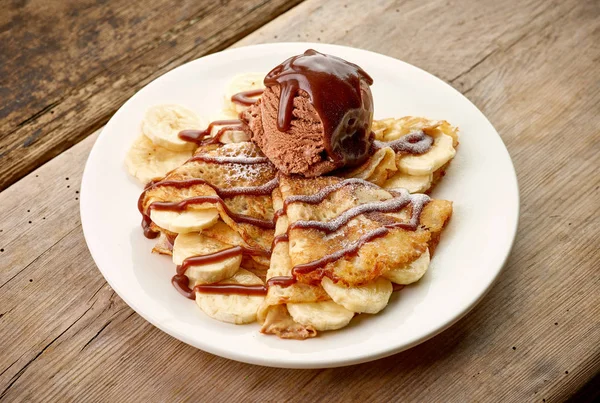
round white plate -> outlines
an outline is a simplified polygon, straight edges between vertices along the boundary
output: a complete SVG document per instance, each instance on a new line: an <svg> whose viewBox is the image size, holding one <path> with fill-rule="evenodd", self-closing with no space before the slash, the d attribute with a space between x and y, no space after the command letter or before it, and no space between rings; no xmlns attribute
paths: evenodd
<svg viewBox="0 0 600 403"><path fill-rule="evenodd" d="M465 97L439 79L413 66L392 58L363 50L331 45L308 43L278 43L231 49L190 62L160 77L141 90L121 107L102 131L91 152L85 168L81 189L81 217L85 238L95 262L110 285L129 306L155 326L184 342L211 353L231 359L260 365L295 368L313 368L349 365L376 359L402 351L426 340L450 326L468 312L484 295L499 274L511 248L517 229L519 202L516 176L508 153L497 132L483 114ZM362 66L374 79L375 118L398 117L413 115L446 120L460 128L460 145L455 159L432 196L454 201L453 217L443 235L428 272L421 281L394 294L387 308L376 315L359 315L348 327L338 331L320 333L318 337L302 341L281 339L259 333L259 324L239 326L219 322L208 317L191 301L181 296L170 283L175 268L169 257L149 253L155 242L143 237L136 202L143 187L128 176L123 162L128 148L138 134L141 120L146 109L155 104L175 103L184 105L208 119L221 108L226 85L231 77L242 72L266 72L290 56L304 52L308 47L341 57Z"/></svg>

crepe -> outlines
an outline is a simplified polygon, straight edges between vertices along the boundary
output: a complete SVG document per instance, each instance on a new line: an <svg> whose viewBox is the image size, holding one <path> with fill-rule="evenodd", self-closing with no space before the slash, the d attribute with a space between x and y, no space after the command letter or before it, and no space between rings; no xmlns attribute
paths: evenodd
<svg viewBox="0 0 600 403"><path fill-rule="evenodd" d="M429 250L433 250L441 232L453 212L451 202L431 199L424 194L410 195L407 191L390 192L364 180L327 177L304 179L280 176L279 190L274 191L274 206L276 210L285 208L277 220L276 237L284 237L274 246L267 278L269 285L267 296L257 315L263 332L286 338L299 338L314 337L318 330L336 329L345 326L356 312L375 313L384 308L393 289L389 278L408 278L405 272L410 270L412 265L426 256L425 271L429 261ZM310 268L311 264L325 260L326 263ZM286 232L290 242L284 240Z"/></svg>
<svg viewBox="0 0 600 403"><path fill-rule="evenodd" d="M349 171L343 172L340 176L348 178L358 178L367 180L387 189L405 188L412 193L430 192L443 176L450 162L454 158L458 144L458 138L457 129L445 121L434 121L423 118L407 116L399 119L392 119L374 120L372 126L375 138L375 143L372 156L362 165Z"/></svg>

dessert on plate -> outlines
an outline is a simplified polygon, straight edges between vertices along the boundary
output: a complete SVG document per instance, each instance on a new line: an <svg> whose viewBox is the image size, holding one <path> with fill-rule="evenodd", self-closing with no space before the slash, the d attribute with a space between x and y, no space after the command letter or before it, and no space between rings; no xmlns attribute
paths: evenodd
<svg viewBox="0 0 600 403"><path fill-rule="evenodd" d="M386 307L393 292L419 280L426 272L442 232L452 214L452 202L431 198L428 193L443 176L457 149L458 130L445 121L414 117L374 120L374 101L371 92L372 78L359 66L334 56L308 50L303 54L291 57L267 73L249 73L234 77L225 92L225 104L215 120L209 122L182 105L158 105L148 109L141 124L141 132L126 156L127 171L145 185L138 202L145 237L157 240L152 252L171 256L175 267L172 283L181 294L195 301L204 314L221 321L238 324L259 321L262 333L301 340L347 326L356 314L376 314Z"/></svg>

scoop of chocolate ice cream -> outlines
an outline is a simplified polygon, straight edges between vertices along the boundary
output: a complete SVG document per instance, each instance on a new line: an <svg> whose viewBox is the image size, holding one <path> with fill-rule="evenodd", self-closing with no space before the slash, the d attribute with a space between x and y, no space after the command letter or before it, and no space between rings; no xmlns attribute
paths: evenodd
<svg viewBox="0 0 600 403"><path fill-rule="evenodd" d="M265 78L266 89L258 102L242 113L241 118L252 131L252 139L279 170L286 174L298 174L308 177L319 176L340 167L360 165L368 156L372 141L371 128L373 109L372 95L369 86L373 81L360 67L336 57L322 54L313 50L308 50L302 55L294 56L272 70Z"/></svg>

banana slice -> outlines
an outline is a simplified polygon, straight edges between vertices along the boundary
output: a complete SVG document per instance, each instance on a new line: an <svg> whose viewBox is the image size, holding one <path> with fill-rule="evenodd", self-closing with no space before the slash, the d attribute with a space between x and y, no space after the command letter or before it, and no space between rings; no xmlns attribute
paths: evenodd
<svg viewBox="0 0 600 403"><path fill-rule="evenodd" d="M127 153L125 160L125 164L130 174L144 184L148 183L152 179L165 176L168 172L182 165L185 161L191 157L192 151L172 151L154 144L145 135L140 135L133 143Z"/></svg>
<svg viewBox="0 0 600 403"><path fill-rule="evenodd" d="M392 270L384 274L384 277L397 284L403 284L405 285L413 283L419 280L425 273L429 267L430 257L429 249L427 249L418 259L403 267Z"/></svg>
<svg viewBox="0 0 600 403"><path fill-rule="evenodd" d="M176 237L173 247L173 262L177 265L182 264L185 259L194 256L205 255L213 253L227 248L227 244L218 241L204 236L199 233L191 233L187 234L181 234ZM208 284L215 283L233 276L238 270L242 260L242 255L228 258L224 260L212 263L190 266L185 273L190 280L190 286L192 287L198 284Z"/></svg>
<svg viewBox="0 0 600 403"><path fill-rule="evenodd" d="M246 109L248 107L231 102L231 97L236 94L241 92L259 89L264 89L264 82L265 73L261 73L251 72L238 75L232 78L225 93L225 102L226 108L238 114Z"/></svg>
<svg viewBox="0 0 600 403"><path fill-rule="evenodd" d="M150 217L153 222L160 227L175 233L182 234L200 231L213 225L219 220L219 212L211 205L204 209L177 211L151 210Z"/></svg>
<svg viewBox="0 0 600 403"><path fill-rule="evenodd" d="M306 326L313 326L317 331L322 331L339 329L346 326L354 316L354 312L348 310L342 306L332 301L325 301L321 302L297 303L288 303L287 308L294 321Z"/></svg>
<svg viewBox="0 0 600 403"><path fill-rule="evenodd" d="M258 308L265 298L262 296L254 296L230 294L213 294L196 292L196 301L201 310L212 318L216 319L223 322L238 324L244 324L256 321ZM263 283L261 279L247 270L239 269L231 278L221 282L219 284L261 285Z"/></svg>
<svg viewBox="0 0 600 403"><path fill-rule="evenodd" d="M427 191L431 186L433 179L433 174L421 175L416 176L407 174L406 173L398 172L386 181L382 186L386 189L392 189L403 188L407 189L411 193L422 193Z"/></svg>
<svg viewBox="0 0 600 403"><path fill-rule="evenodd" d="M434 139L432 147L427 153L420 155L408 155L401 157L398 165L399 171L412 175L427 175L431 174L449 161L455 156L456 152L453 146L453 138L450 136L445 134L439 133Z"/></svg>
<svg viewBox="0 0 600 403"><path fill-rule="evenodd" d="M336 303L353 312L374 314L380 311L386 307L393 290L391 282L387 279L380 277L375 281L363 286L355 286L349 287L339 283L335 283L327 277L323 277L321 284L326 292L332 299Z"/></svg>
<svg viewBox="0 0 600 403"><path fill-rule="evenodd" d="M168 104L164 105L156 105L149 108L146 112L141 125L142 131L153 143L173 151L192 150L197 147L194 143L186 142L178 137L178 133L183 130L194 129L202 129L203 125L199 118L190 110L182 106L173 104Z"/></svg>
<svg viewBox="0 0 600 403"><path fill-rule="evenodd" d="M351 172L347 177L353 177L367 180L381 186L386 180L390 176L397 172L396 161L396 153L389 147L385 147L376 151L371 157L367 163L360 166Z"/></svg>

